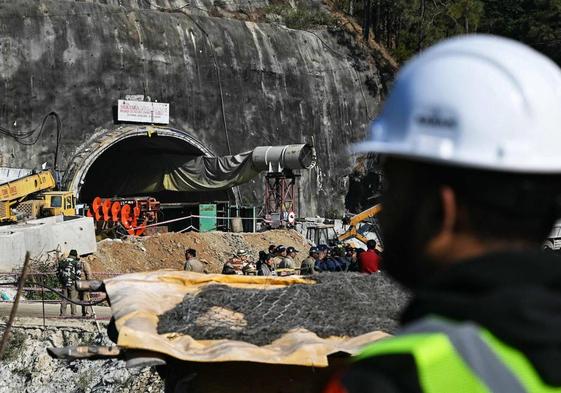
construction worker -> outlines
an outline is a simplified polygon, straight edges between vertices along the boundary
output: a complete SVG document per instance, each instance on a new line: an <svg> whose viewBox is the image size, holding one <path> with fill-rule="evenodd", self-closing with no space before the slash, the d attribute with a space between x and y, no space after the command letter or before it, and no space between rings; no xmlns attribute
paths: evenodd
<svg viewBox="0 0 561 393"><path fill-rule="evenodd" d="M321 272L338 272L346 270L346 264L341 260L339 260L335 254L335 251L330 249L328 245L322 244L318 245L319 253L319 257L315 265L315 270Z"/></svg>
<svg viewBox="0 0 561 393"><path fill-rule="evenodd" d="M314 267L316 261L319 257L318 252L319 252L318 248L314 246L310 248L308 257L302 261L300 272L301 275L311 275L315 273Z"/></svg>
<svg viewBox="0 0 561 393"><path fill-rule="evenodd" d="M190 271L200 273L205 273L205 270L203 265L197 258L197 252L195 249L189 248L185 250L185 257L184 270L186 271Z"/></svg>
<svg viewBox="0 0 561 393"><path fill-rule="evenodd" d="M225 263L223 267L222 274L234 274L243 275L243 268L247 263L247 251L244 249L239 249L234 256Z"/></svg>
<svg viewBox="0 0 561 393"><path fill-rule="evenodd" d="M358 260L358 255L357 248L350 244L345 245L345 255L347 259L348 263L348 268L347 270L352 272L356 272L360 271Z"/></svg>
<svg viewBox="0 0 561 393"><path fill-rule="evenodd" d="M295 269L296 265L295 261L296 255L299 251L294 248L295 247L289 246L286 250L286 256L282 257L278 267L284 269Z"/></svg>
<svg viewBox="0 0 561 393"><path fill-rule="evenodd" d="M350 265L350 261L346 256L345 250L343 246L342 245L338 245L332 249L332 254L331 258L335 263L337 266L337 271L346 271L348 270Z"/></svg>
<svg viewBox="0 0 561 393"><path fill-rule="evenodd" d="M258 271L258 275L261 276L275 276L277 275L275 270L274 261L274 256L271 254L267 254L262 262Z"/></svg>
<svg viewBox="0 0 561 393"><path fill-rule="evenodd" d="M379 271L380 261L380 257L376 249L377 245L376 241L372 239L367 241L367 250L359 255L358 258L359 272L370 274L375 273Z"/></svg>
<svg viewBox="0 0 561 393"><path fill-rule="evenodd" d="M327 393L380 392L561 392L561 319L561 260L540 250L561 209L561 71L551 60L522 44L499 37L474 35L447 40L421 53L401 70L381 115L371 126L370 140L358 146L358 151L373 151L385 154L385 182L381 223L384 235L384 269L400 282L412 290L413 298L402 316L403 327L395 337L371 344L357 357L355 362L326 388Z"/></svg>
<svg viewBox="0 0 561 393"><path fill-rule="evenodd" d="M286 247L283 245L278 245L275 249L273 262L276 268L280 266L280 264L287 255Z"/></svg>
<svg viewBox="0 0 561 393"><path fill-rule="evenodd" d="M61 286L63 298L61 300L60 316L65 316L68 302L67 298L73 301L78 301L78 292L76 288L76 281L80 279L81 275L81 266L77 251L73 248L69 253L67 257L58 262L57 271L57 277ZM71 302L70 305L72 317L76 315L76 304Z"/></svg>
<svg viewBox="0 0 561 393"><path fill-rule="evenodd" d="M93 280L93 274L89 262L85 259L79 259L80 263L80 267L81 275L80 279L87 280ZM89 315L93 313L93 306L81 306L82 316L85 317L91 316ZM90 293L87 291L81 291L79 294L79 299L84 302L90 302Z"/></svg>

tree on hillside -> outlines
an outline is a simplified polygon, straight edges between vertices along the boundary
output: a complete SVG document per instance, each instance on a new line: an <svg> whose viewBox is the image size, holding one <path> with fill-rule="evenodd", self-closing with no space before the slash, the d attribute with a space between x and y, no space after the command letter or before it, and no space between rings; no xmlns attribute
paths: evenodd
<svg viewBox="0 0 561 393"><path fill-rule="evenodd" d="M528 44L548 56L561 65L561 0L484 0L484 7L485 16L481 24L480 31L509 37Z"/></svg>
<svg viewBox="0 0 561 393"><path fill-rule="evenodd" d="M481 32L506 36L526 43L549 56L561 65L561 0L361 0L336 0L338 8L363 21L363 25L374 38L389 49L399 62L403 62L419 51L444 38L454 35Z"/></svg>

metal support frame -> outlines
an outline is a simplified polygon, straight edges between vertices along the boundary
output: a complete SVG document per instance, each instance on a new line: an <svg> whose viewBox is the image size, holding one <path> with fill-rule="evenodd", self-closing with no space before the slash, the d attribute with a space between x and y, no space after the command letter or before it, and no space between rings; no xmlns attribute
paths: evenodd
<svg viewBox="0 0 561 393"><path fill-rule="evenodd" d="M12 326L16 315L19 303L24 287L25 281L27 276L29 261L30 263L30 255L29 251L25 254L25 259L22 270L19 280L17 292L11 310L10 315L5 327L2 338L0 342L0 359L3 357L4 351L8 343L11 331Z"/></svg>
<svg viewBox="0 0 561 393"><path fill-rule="evenodd" d="M294 225L289 220L289 214L293 213L296 218L299 212L297 189L296 185L297 177L293 172L286 171L284 172L270 172L266 174L265 179L264 206L266 220L272 219L273 215L278 214L280 219L280 226L286 226Z"/></svg>

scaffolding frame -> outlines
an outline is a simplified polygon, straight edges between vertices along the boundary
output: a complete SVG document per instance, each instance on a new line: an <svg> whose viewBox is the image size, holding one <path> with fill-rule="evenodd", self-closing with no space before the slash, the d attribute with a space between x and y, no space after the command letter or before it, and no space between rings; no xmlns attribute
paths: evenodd
<svg viewBox="0 0 561 393"><path fill-rule="evenodd" d="M265 179L264 206L266 220L270 220L273 227L280 226L284 227L289 226L293 226L298 215L299 210L297 180L299 176L290 171L284 171L282 172L270 172L266 174Z"/></svg>

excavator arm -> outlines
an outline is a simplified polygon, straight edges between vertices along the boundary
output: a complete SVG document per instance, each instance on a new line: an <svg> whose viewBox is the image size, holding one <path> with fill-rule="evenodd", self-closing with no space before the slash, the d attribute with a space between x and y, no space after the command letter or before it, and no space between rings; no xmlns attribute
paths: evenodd
<svg viewBox="0 0 561 393"><path fill-rule="evenodd" d="M358 228L359 224L366 220L375 216L381 212L382 208L382 204L377 204L370 208L363 211L352 217L346 222L349 226L346 232L338 236L338 240L342 242L351 238L355 238L366 244L368 240L365 236L358 232Z"/></svg>

